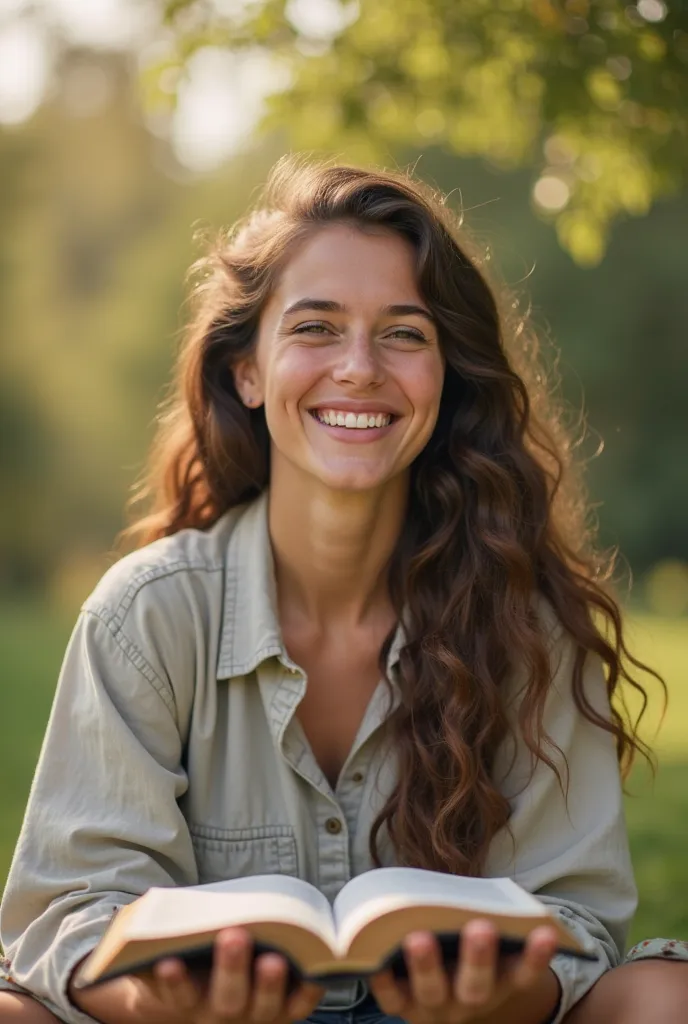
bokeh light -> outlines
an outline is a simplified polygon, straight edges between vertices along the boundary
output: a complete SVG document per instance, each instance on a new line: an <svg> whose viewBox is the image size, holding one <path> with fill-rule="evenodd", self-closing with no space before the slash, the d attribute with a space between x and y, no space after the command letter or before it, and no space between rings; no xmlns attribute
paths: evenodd
<svg viewBox="0 0 688 1024"><path fill-rule="evenodd" d="M637 9L642 18L649 22L660 22L667 16L667 7L663 0L638 0Z"/></svg>
<svg viewBox="0 0 688 1024"><path fill-rule="evenodd" d="M563 209L568 202L570 195L570 186L558 176L547 174L539 178L533 189L533 197L538 206L547 211L555 212Z"/></svg>

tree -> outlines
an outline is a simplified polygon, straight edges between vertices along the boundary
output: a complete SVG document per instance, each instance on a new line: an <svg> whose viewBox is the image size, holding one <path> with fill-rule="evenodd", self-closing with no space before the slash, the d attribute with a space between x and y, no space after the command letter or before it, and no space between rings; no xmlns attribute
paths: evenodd
<svg viewBox="0 0 688 1024"><path fill-rule="evenodd" d="M534 176L533 201L537 214L553 222L561 245L582 265L594 265L602 259L612 221L625 214L645 214L655 199L678 192L688 179L688 19L682 2L670 7L662 0L638 0L637 5L615 0L403 0L161 0L163 17L175 40L172 49L147 75L171 100L192 56L205 47L265 48L288 74L289 85L270 99L267 125L288 125L295 147L341 153L361 161L386 160L401 147L442 145L461 157L478 156L500 169L531 168Z"/></svg>

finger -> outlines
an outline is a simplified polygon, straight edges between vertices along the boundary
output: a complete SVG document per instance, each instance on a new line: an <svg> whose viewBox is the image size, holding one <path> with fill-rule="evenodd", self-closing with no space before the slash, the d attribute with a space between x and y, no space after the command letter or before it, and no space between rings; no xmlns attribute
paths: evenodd
<svg viewBox="0 0 688 1024"><path fill-rule="evenodd" d="M505 954L499 953L497 961L497 968L496 981L498 985L505 979L510 978L523 953L513 954L515 953Z"/></svg>
<svg viewBox="0 0 688 1024"><path fill-rule="evenodd" d="M160 961L154 966L153 971L156 992L161 1000L166 1006L178 1008L185 1011L193 1009L201 1000L201 994L198 988L189 975L183 962L177 958L167 958Z"/></svg>
<svg viewBox="0 0 688 1024"><path fill-rule="evenodd" d="M250 968L250 958L252 946L250 938L243 929L224 929L217 935L214 946L213 965L209 989L209 1001L212 1012L218 1016L234 1017L244 1014L248 1005L251 985Z"/></svg>
<svg viewBox="0 0 688 1024"><path fill-rule="evenodd" d="M462 931L460 957L458 968L455 979L454 992L459 1003L474 1007L487 1003L494 995L497 966L497 957L498 937L496 929L489 921L477 919L468 923Z"/></svg>
<svg viewBox="0 0 688 1024"><path fill-rule="evenodd" d="M397 981L391 971L382 971L370 978L370 989L382 1011L386 1016L395 1017L401 1016L409 1002L408 986Z"/></svg>
<svg viewBox="0 0 688 1024"><path fill-rule="evenodd" d="M251 1021L260 1022L270 1021L282 1014L284 1007L287 971L287 962L284 957L277 954L267 953L257 958L255 965L255 976L251 1006L250 1017Z"/></svg>
<svg viewBox="0 0 688 1024"><path fill-rule="evenodd" d="M448 999L450 990L449 981L441 959L439 944L435 936L428 932L417 932L408 934L403 944L403 950L408 969L410 986L412 999L421 1007L435 1009L443 1005Z"/></svg>
<svg viewBox="0 0 688 1024"><path fill-rule="evenodd" d="M546 926L534 930L528 938L523 954L518 959L509 973L509 981L515 988L524 989L532 986L547 967L556 950L558 938L556 932L553 928Z"/></svg>
<svg viewBox="0 0 688 1024"><path fill-rule="evenodd" d="M288 1019L292 1021L303 1020L310 1016L313 1010L318 1006L325 992L324 988L309 982L304 982L299 987L287 1000L287 1009L286 1014Z"/></svg>

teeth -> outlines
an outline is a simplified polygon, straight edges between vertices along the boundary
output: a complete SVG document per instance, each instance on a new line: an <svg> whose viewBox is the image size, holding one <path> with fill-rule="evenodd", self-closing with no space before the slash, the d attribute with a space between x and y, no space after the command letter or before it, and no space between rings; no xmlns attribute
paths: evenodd
<svg viewBox="0 0 688 1024"><path fill-rule="evenodd" d="M315 410L314 413L317 418L326 425L344 427L351 429L364 429L387 426L391 420L391 415L382 413L375 414L369 413L356 414L352 412L346 413L334 410Z"/></svg>

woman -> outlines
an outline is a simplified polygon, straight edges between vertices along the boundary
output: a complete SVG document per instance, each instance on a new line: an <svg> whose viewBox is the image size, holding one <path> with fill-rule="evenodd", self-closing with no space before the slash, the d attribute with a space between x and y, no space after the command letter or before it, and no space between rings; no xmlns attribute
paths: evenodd
<svg viewBox="0 0 688 1024"><path fill-rule="evenodd" d="M420 186L401 176L286 161L275 172L263 207L201 262L196 311L179 362L176 393L162 419L144 494L154 496L154 510L129 531L139 546L109 570L85 603L69 646L2 909L1 925L12 994L0 993L0 1021L198 1022L372 1021L385 1015L414 1022L597 1020L593 996L617 999L630 985L591 986L618 962L636 900L623 817L619 770L642 744L609 705L627 656L618 607L605 591L564 429L548 399L533 335L502 317L477 263L460 247L444 207ZM366 987L348 985L285 995L285 960L265 953L250 972L250 943L241 929L220 933L210 980L191 978L176 959L160 963L151 982L126 977L88 993L71 985L72 972L98 941L113 912L154 885L183 885L260 872L298 873L332 898L352 874L393 862L457 873L515 876L600 953L596 965L555 957L553 930L537 930L521 957L497 964L495 932L485 920L467 926L458 970L449 977L430 933L409 934L404 947L411 980L404 986L382 972ZM647 1020L637 998L617 1020Z"/></svg>

